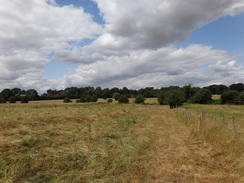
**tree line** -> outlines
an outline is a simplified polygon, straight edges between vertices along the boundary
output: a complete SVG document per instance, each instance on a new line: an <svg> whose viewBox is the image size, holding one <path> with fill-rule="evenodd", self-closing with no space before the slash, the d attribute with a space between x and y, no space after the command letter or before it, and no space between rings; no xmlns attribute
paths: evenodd
<svg viewBox="0 0 244 183"><path fill-rule="evenodd" d="M169 104L171 108L182 105L184 102L204 104L213 103L212 96L214 94L221 95L221 99L219 102L223 104L227 103L232 104L244 104L244 83L237 83L229 86L223 85L211 85L203 88L197 87L193 87L190 85L186 85L182 87L178 86L174 86L164 87L158 89L153 87L149 87L138 89L140 90L128 89L126 86L121 89L116 87L109 89L110 88L92 87L69 87L62 90L54 90L50 89L41 95L34 89L22 90L19 88L15 88L11 89L7 88L3 89L0 93L0 103L5 103L7 102L14 103L18 101L25 103L31 100L48 100L63 99L67 98L72 99L78 99L77 102L95 102L98 98L119 100L121 96L129 98L141 98L141 101L146 98L153 98L157 97L160 104Z"/></svg>

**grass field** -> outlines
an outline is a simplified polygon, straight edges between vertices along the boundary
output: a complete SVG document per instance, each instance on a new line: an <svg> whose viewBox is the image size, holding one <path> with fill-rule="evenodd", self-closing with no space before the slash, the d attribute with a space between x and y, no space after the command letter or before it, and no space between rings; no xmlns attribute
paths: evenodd
<svg viewBox="0 0 244 183"><path fill-rule="evenodd" d="M152 105L119 104L115 103L107 104L102 100L98 100L100 104L79 104L73 103L65 104L60 101L38 101L25 104L0 104L0 183L39 183L43 182L72 183L85 182L89 183L132 182L139 183L158 182L162 183L185 182L244 182L244 145L242 138L243 123L238 122L238 139L233 139L230 122L208 115L207 122L203 124L200 133L197 128L197 112L202 110L213 113L219 114L224 112L237 117L240 122L243 118L243 106L187 105L187 109L169 109L168 106ZM156 104L155 98L145 102Z"/></svg>

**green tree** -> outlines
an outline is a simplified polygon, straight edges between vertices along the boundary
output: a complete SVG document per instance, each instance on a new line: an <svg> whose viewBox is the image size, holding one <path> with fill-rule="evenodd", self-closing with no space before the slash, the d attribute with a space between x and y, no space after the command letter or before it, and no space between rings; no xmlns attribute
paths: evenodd
<svg viewBox="0 0 244 183"><path fill-rule="evenodd" d="M164 105L166 100L166 97L164 93L163 92L159 92L161 93L157 96L158 101L160 105Z"/></svg>
<svg viewBox="0 0 244 183"><path fill-rule="evenodd" d="M167 101L171 109L175 108L182 105L185 99L184 97L184 93L180 90L173 90L168 92Z"/></svg>
<svg viewBox="0 0 244 183"><path fill-rule="evenodd" d="M207 89L204 88L200 90L189 100L193 103L204 104L212 103L212 96L211 92Z"/></svg>
<svg viewBox="0 0 244 183"><path fill-rule="evenodd" d="M6 100L2 97L0 95L0 103L6 103Z"/></svg>
<svg viewBox="0 0 244 183"><path fill-rule="evenodd" d="M19 88L13 88L12 91L14 96L20 96L21 94L21 89Z"/></svg>
<svg viewBox="0 0 244 183"><path fill-rule="evenodd" d="M94 96L91 96L91 102L97 102L98 98L96 95L92 95Z"/></svg>
<svg viewBox="0 0 244 183"><path fill-rule="evenodd" d="M129 103L129 100L127 96L125 95L121 95L118 100L119 103Z"/></svg>
<svg viewBox="0 0 244 183"><path fill-rule="evenodd" d="M26 95L29 99L30 100L37 100L39 96L38 95L37 91L34 89L30 89L26 91Z"/></svg>
<svg viewBox="0 0 244 183"><path fill-rule="evenodd" d="M233 84L229 86L230 90L234 90L240 92L242 92L244 89L244 84L242 83L236 83L238 84Z"/></svg>
<svg viewBox="0 0 244 183"><path fill-rule="evenodd" d="M121 94L117 92L116 91L113 95L113 97L117 102L119 98L120 98Z"/></svg>
<svg viewBox="0 0 244 183"><path fill-rule="evenodd" d="M16 97L14 96L12 96L8 99L9 103L16 103Z"/></svg>
<svg viewBox="0 0 244 183"><path fill-rule="evenodd" d="M26 96L22 96L20 99L21 103L28 103L29 102L29 98Z"/></svg>
<svg viewBox="0 0 244 183"><path fill-rule="evenodd" d="M3 99L7 101L11 96L14 96L14 94L11 89L5 88L7 89L2 90L0 94L0 95Z"/></svg>
<svg viewBox="0 0 244 183"><path fill-rule="evenodd" d="M242 92L239 96L240 104L244 104L244 92Z"/></svg>
<svg viewBox="0 0 244 183"><path fill-rule="evenodd" d="M66 103L72 103L72 100L68 97L66 97L63 102Z"/></svg>
<svg viewBox="0 0 244 183"><path fill-rule="evenodd" d="M91 102L91 96L89 95L88 94L85 98L85 102Z"/></svg>
<svg viewBox="0 0 244 183"><path fill-rule="evenodd" d="M135 100L135 103L138 104L144 104L145 100L145 97L144 99L143 95L140 94L139 96L138 94Z"/></svg>
<svg viewBox="0 0 244 183"><path fill-rule="evenodd" d="M240 93L236 91L232 90L228 90L230 91L225 91L221 96L221 104L240 104Z"/></svg>

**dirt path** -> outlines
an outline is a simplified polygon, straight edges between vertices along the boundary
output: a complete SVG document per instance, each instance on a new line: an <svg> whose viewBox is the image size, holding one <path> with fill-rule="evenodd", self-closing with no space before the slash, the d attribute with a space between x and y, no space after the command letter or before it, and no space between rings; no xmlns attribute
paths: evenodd
<svg viewBox="0 0 244 183"><path fill-rule="evenodd" d="M162 121L155 126L154 134L155 138L151 144L150 149L150 154L152 158L152 162L150 165L154 171L155 176L152 182L165 183L188 183L195 182L193 183L226 182L232 183L237 182L239 183L242 180L239 173L234 171L232 172L229 166L234 159L227 156L223 158L222 151L218 152L213 146L205 142L198 140L197 136L192 127L183 122L181 118L173 111L169 111L161 115L160 119L155 119L155 121Z"/></svg>

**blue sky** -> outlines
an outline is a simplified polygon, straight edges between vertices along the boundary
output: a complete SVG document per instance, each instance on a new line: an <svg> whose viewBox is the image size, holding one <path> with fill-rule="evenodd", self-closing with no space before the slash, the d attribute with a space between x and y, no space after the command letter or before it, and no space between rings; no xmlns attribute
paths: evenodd
<svg viewBox="0 0 244 183"><path fill-rule="evenodd" d="M182 45L193 44L197 44L212 45L214 48L226 50L233 54L238 54L242 55L244 52L244 23L243 25L244 17L244 13L234 17L230 16L225 16L219 19L201 27L193 31L185 42L181 43Z"/></svg>
<svg viewBox="0 0 244 183"><path fill-rule="evenodd" d="M0 9L0 27L0 66L1 72L0 79L1 89L19 87L25 89L34 88L40 92L44 92L48 89L62 89L73 86L81 87L86 86L116 87L141 88L149 86L157 87L192 84L196 86L204 86L212 84L223 84L228 85L239 82L244 82L243 44L244 40L244 0L223 0L219 1L203 0L196 1L192 0L167 0L163 1L155 0L125 0L121 1L117 0L42 0L38 1L26 0L22 2L15 0L3 0Z"/></svg>

